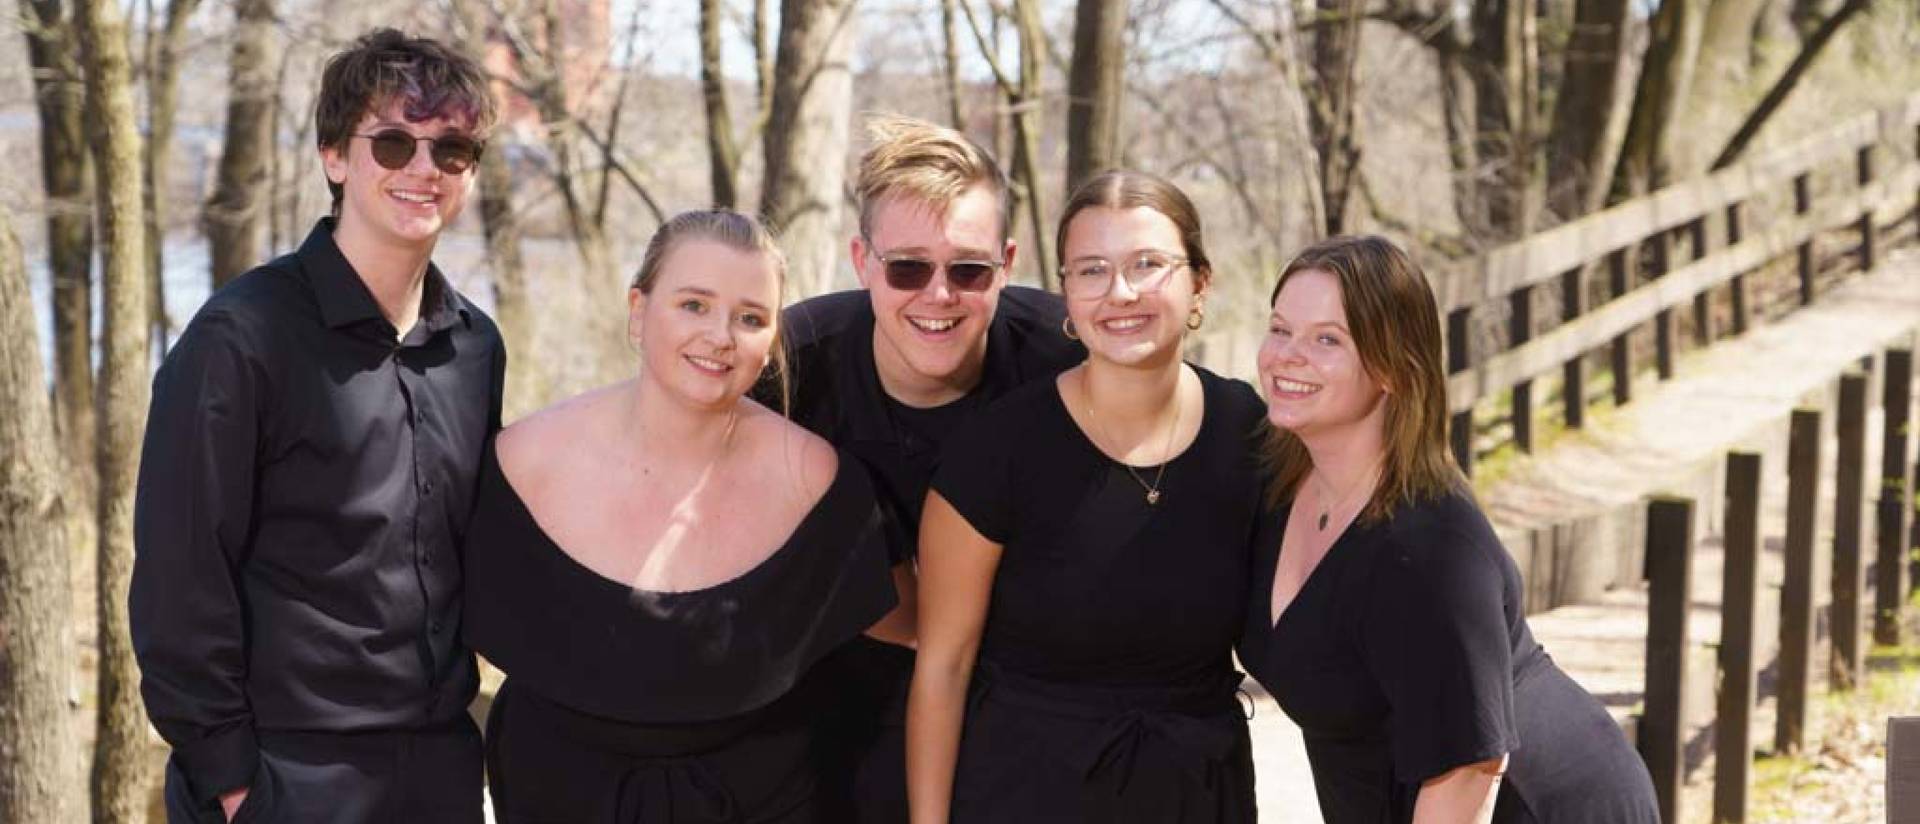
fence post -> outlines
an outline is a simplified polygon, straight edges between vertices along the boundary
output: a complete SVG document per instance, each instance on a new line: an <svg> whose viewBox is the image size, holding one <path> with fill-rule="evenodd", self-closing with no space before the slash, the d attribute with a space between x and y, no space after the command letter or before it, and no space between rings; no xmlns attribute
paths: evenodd
<svg viewBox="0 0 1920 824"><path fill-rule="evenodd" d="M1836 472L1830 618L1833 641L1829 684L1834 691L1850 689L1860 683L1863 673L1861 596L1865 589L1862 549L1864 502L1864 456L1867 409L1867 377L1859 373L1848 373L1840 379L1838 404Z"/></svg>
<svg viewBox="0 0 1920 824"><path fill-rule="evenodd" d="M1887 824L1920 824L1920 717L1889 717L1887 731L1888 751L1886 765L1886 804Z"/></svg>
<svg viewBox="0 0 1920 824"><path fill-rule="evenodd" d="M1674 378L1676 362L1677 321L1670 306L1657 311L1654 317L1656 368L1659 379L1665 381ZM1659 230L1646 239L1651 255L1650 266L1652 279L1658 279L1667 276L1673 267L1673 245L1672 233L1668 230Z"/></svg>
<svg viewBox="0 0 1920 824"><path fill-rule="evenodd" d="M1912 400L1913 354L1910 349L1889 349L1885 355L1882 379L1883 393L1883 443L1876 525L1877 529L1875 620L1874 639L1881 644L1898 644L1900 638L1899 611L1906 593L1908 567L1907 550L1907 521L1911 508L1908 499L1906 452Z"/></svg>
<svg viewBox="0 0 1920 824"><path fill-rule="evenodd" d="M1447 333L1448 375L1457 374L1468 369L1471 363L1471 306L1463 306L1449 313ZM1471 476L1473 459L1473 429L1472 410L1468 409L1451 415L1449 428L1451 444L1457 462L1464 475Z"/></svg>
<svg viewBox="0 0 1920 824"><path fill-rule="evenodd" d="M1714 326L1711 308L1711 289L1704 289L1693 297L1692 310L1695 343L1699 347L1709 346L1714 338ZM1702 216L1694 219L1689 225L1691 261L1697 262L1708 255L1708 240L1706 217Z"/></svg>
<svg viewBox="0 0 1920 824"><path fill-rule="evenodd" d="M1616 408L1631 402L1632 392L1633 368L1631 350L1631 328L1614 337L1610 349L1610 367L1613 373L1612 392ZM1632 247L1612 251L1608 256L1610 297L1617 300L1632 289L1633 263Z"/></svg>
<svg viewBox="0 0 1920 824"><path fill-rule="evenodd" d="M1800 299L1802 305L1810 304L1814 298L1816 266L1814 250L1815 232L1800 244L1797 251ZM1809 173L1803 172L1793 178L1794 209L1797 216L1804 216L1811 212L1812 204Z"/></svg>
<svg viewBox="0 0 1920 824"><path fill-rule="evenodd" d="M1723 605L1719 662L1721 676L1716 717L1716 758L1713 813L1713 822L1745 822L1749 792L1752 749L1751 721L1756 687L1756 668L1759 537L1759 507L1761 491L1761 458L1757 453L1729 452L1726 467L1726 521L1724 533Z"/></svg>
<svg viewBox="0 0 1920 824"><path fill-rule="evenodd" d="M1569 429L1579 429L1584 427L1584 407L1586 400L1585 362L1586 353L1578 353L1563 364L1563 383L1562 388L1565 426ZM1586 286L1585 268L1583 264L1561 274L1563 323L1571 323L1586 311Z"/></svg>
<svg viewBox="0 0 1920 824"><path fill-rule="evenodd" d="M1784 580L1781 603L1778 703L1774 743L1776 754L1796 753L1803 749L1815 624L1814 573L1814 544L1821 462L1821 412L1813 409L1795 409L1791 415L1788 463L1788 496Z"/></svg>
<svg viewBox="0 0 1920 824"><path fill-rule="evenodd" d="M1858 229L1860 236L1859 264L1862 271L1870 271L1875 267L1877 259L1877 233L1874 221L1874 206L1868 205L1863 211L1858 222ZM1870 143L1859 148L1857 155L1857 184L1863 188L1871 184L1874 179L1874 145Z"/></svg>
<svg viewBox="0 0 1920 824"><path fill-rule="evenodd" d="M1531 453L1534 445L1533 392L1534 380L1529 378L1512 385L1511 406L1513 437L1516 447L1523 453ZM1529 285L1516 289L1509 294L1510 312L1510 348L1515 348L1530 340L1532 334L1534 286Z"/></svg>
<svg viewBox="0 0 1920 824"><path fill-rule="evenodd" d="M1750 293L1746 272L1734 274L1730 282L1731 322L1731 333L1736 336L1742 335L1749 329L1751 322ZM1728 246L1736 246L1743 240L1743 203L1735 202L1726 207Z"/></svg>
<svg viewBox="0 0 1920 824"><path fill-rule="evenodd" d="M1649 607L1643 715L1638 726L1638 748L1652 778L1662 821L1677 822L1684 767L1684 711L1686 695L1689 610L1691 590L1695 503L1691 499L1675 496L1655 496L1648 504L1646 549L1649 580Z"/></svg>

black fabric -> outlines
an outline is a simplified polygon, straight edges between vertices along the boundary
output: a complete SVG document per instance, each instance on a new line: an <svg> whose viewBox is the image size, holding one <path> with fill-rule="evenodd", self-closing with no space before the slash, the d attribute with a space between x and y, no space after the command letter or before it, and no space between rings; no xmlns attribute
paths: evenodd
<svg viewBox="0 0 1920 824"><path fill-rule="evenodd" d="M804 730L785 723L795 715L768 710L794 691L813 662L876 622L897 603L871 484L859 463L843 453L833 483L784 544L751 570L714 586L686 592L650 593L610 580L575 562L540 529L487 452L472 531L464 556L467 571L465 640L505 672L516 700L496 704L488 746L499 802L513 809L512 821L697 822L718 806L659 805L660 798L691 792L704 798L717 788L736 802L744 820L758 821L813 793L811 724L819 704L802 714ZM554 799L571 799L566 813L550 809ZM673 786L642 792L649 781Z"/></svg>
<svg viewBox="0 0 1920 824"><path fill-rule="evenodd" d="M1495 822L1657 822L1650 780L1642 763L1598 702L1562 674L1532 637L1520 606L1523 589L1517 569L1470 498L1459 492L1403 507L1383 522L1356 522L1336 541L1276 623L1270 615L1272 582L1287 516L1285 506L1262 517L1249 611L1239 650L1241 660L1302 729L1324 818L1329 824L1410 822L1420 783L1457 767L1511 753L1496 805Z"/></svg>
<svg viewBox="0 0 1920 824"><path fill-rule="evenodd" d="M482 740L470 717L462 715L436 728L404 732L316 733L262 732L258 765L247 785L248 795L235 813L234 824L383 824L400 821L423 824L482 824ZM177 758L168 761L163 795L170 824L228 824L218 801L193 799Z"/></svg>
<svg viewBox="0 0 1920 824"><path fill-rule="evenodd" d="M889 554L895 563L909 562L915 552L926 490L945 440L960 424L998 398L1029 381L1051 377L1085 358L1084 347L1060 333L1065 308L1057 294L1011 285L1002 290L988 334L980 384L962 398L932 409L914 409L891 399L880 383L873 352L875 318L867 291L851 290L808 299L784 309L782 334L788 348L791 419L859 458L872 471L884 520ZM837 820L862 823L906 821L903 717L914 658L913 651L860 637L822 661L820 677L833 682L840 699L825 721L845 760L842 785L832 790L853 796ZM756 398L777 409L780 399L775 385L769 380L756 388Z"/></svg>
<svg viewBox="0 0 1920 824"><path fill-rule="evenodd" d="M417 729L461 717L478 684L472 656L459 642L461 570L454 550L463 537L483 443L499 427L505 356L495 325L428 266L420 321L400 339L334 241L332 220L323 218L296 252L243 274L205 302L156 373L133 514L136 551L129 606L147 713L170 745L193 795L202 801L246 784L255 772L259 736L269 731L367 731Z"/></svg>
<svg viewBox="0 0 1920 824"><path fill-rule="evenodd" d="M1165 466L1159 503L1150 505L1134 475L1102 453L1072 420L1053 381L1037 381L1007 396L950 439L932 485L982 535L1003 545L977 662L987 696L967 715L955 785L956 821L1254 821L1250 761L1232 754L1247 727L1232 698L1231 646L1240 629L1250 565L1249 543L1261 492L1255 447L1265 408L1250 387L1193 366L1203 385L1204 417L1194 442ZM1096 769L1111 744L1119 761L1142 765ZM1208 696L1200 707L1181 696ZM1159 467L1147 467L1139 475L1153 479Z"/></svg>

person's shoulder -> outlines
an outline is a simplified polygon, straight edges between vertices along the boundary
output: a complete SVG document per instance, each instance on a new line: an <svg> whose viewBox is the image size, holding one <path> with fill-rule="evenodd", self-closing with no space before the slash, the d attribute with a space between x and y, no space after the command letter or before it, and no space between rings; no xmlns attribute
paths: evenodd
<svg viewBox="0 0 1920 824"><path fill-rule="evenodd" d="M495 437L494 450L502 471L515 481L516 488L525 483L538 484L566 456L575 453L563 447L586 432L599 431L594 422L607 413L620 390L629 383L623 382L591 390L559 401L524 416L503 428Z"/></svg>
<svg viewBox="0 0 1920 824"><path fill-rule="evenodd" d="M1056 373L1085 359L1085 349L1078 341L1066 337L1062 329L1066 316L1064 301L1059 295L1045 290L1022 286L1008 286L1002 290L996 310L995 324L1001 327L1018 354L1018 360L1033 374Z"/></svg>
<svg viewBox="0 0 1920 824"><path fill-rule="evenodd" d="M290 256L283 256L248 270L214 291L196 311L169 352L169 358L203 350L208 347L227 347L260 356L276 333L296 323L317 320L317 309L311 291L299 276L296 261Z"/></svg>
<svg viewBox="0 0 1920 824"><path fill-rule="evenodd" d="M843 480L840 475L848 470L838 451L831 443L803 426L751 399L742 398L738 432L754 463L772 470L759 475L758 479L791 491L793 499L809 508L824 497Z"/></svg>
<svg viewBox="0 0 1920 824"><path fill-rule="evenodd" d="M502 336L496 321L485 311L465 294L448 284L457 311L461 313L469 331L476 335L497 345L501 342Z"/></svg>
<svg viewBox="0 0 1920 824"><path fill-rule="evenodd" d="M783 335L789 347L799 350L831 342L851 331L857 332L859 327L871 324L872 312L871 297L865 289L850 289L825 294L799 301L789 305L782 311Z"/></svg>
<svg viewBox="0 0 1920 824"><path fill-rule="evenodd" d="M1237 429L1251 433L1264 428L1260 425L1265 421L1267 411L1265 402L1253 386L1240 379L1223 376L1201 365L1189 362L1189 366L1200 379L1204 396L1210 407L1210 412L1222 415L1224 420Z"/></svg>
<svg viewBox="0 0 1920 824"><path fill-rule="evenodd" d="M1453 488L1436 495L1403 503L1388 516L1382 549L1393 566L1436 580L1481 575L1496 571L1505 559L1505 552L1486 517L1465 488Z"/></svg>

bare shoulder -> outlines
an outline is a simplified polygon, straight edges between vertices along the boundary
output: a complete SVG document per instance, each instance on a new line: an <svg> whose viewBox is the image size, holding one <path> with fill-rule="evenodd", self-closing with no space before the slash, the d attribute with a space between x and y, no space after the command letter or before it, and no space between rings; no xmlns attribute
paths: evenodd
<svg viewBox="0 0 1920 824"><path fill-rule="evenodd" d="M783 416L753 401L742 398L741 432L756 465L769 468L760 480L780 488L767 490L778 495L771 499L789 501L809 510L830 488L839 470L839 455L831 443Z"/></svg>
<svg viewBox="0 0 1920 824"><path fill-rule="evenodd" d="M568 456L573 454L572 444L579 442L584 432L599 431L594 424L606 414L620 384L615 384L568 398L534 412L503 428L496 439L495 450L502 472L524 493L533 491L530 487L542 486L548 478L563 470Z"/></svg>

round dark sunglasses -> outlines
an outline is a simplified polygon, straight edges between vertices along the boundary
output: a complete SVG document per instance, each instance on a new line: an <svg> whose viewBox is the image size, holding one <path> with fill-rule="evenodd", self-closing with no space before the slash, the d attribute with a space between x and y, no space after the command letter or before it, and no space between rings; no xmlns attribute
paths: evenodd
<svg viewBox="0 0 1920 824"><path fill-rule="evenodd" d="M875 258L883 264L885 279L890 288L905 291L920 291L930 283L936 271L942 268L941 264L926 259L908 256L874 254ZM956 260L947 262L944 267L948 284L956 291L984 291L991 286L994 275L1002 264L996 261Z"/></svg>
<svg viewBox="0 0 1920 824"><path fill-rule="evenodd" d="M459 175L470 169L478 160L484 147L482 142L463 135L449 134L433 137L419 137L398 128L382 130L371 134L356 134L351 137L369 139L373 159L384 168L396 171L404 169L411 163L420 142L428 142L431 161L441 172L451 175Z"/></svg>

